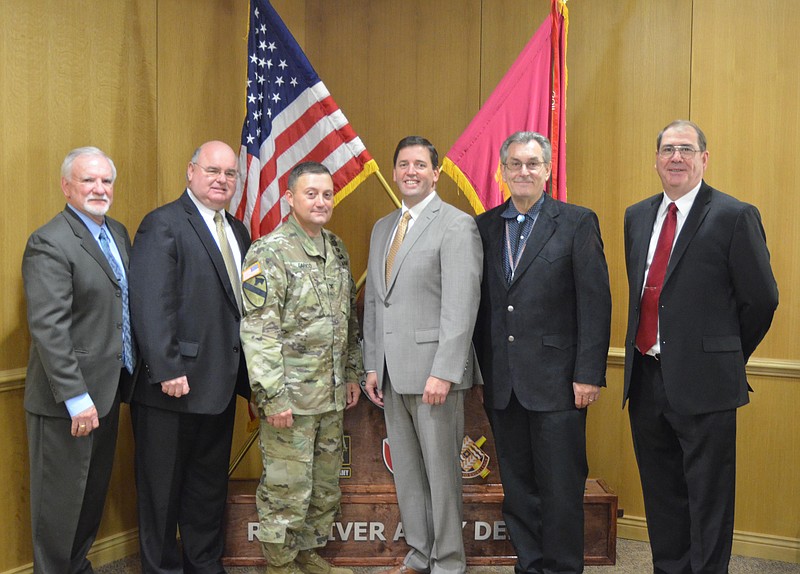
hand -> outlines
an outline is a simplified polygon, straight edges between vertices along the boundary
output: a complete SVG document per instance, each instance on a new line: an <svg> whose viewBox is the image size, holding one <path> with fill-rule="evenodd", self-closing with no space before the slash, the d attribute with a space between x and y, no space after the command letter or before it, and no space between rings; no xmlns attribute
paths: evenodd
<svg viewBox="0 0 800 574"><path fill-rule="evenodd" d="M266 417L267 423L276 428L290 428L293 424L293 418L291 409L287 409L287 410L275 415L270 415Z"/></svg>
<svg viewBox="0 0 800 574"><path fill-rule="evenodd" d="M346 410L354 407L358 403L359 397L361 393L359 385L356 383L346 383Z"/></svg>
<svg viewBox="0 0 800 574"><path fill-rule="evenodd" d="M573 382L573 387L575 399L575 404L576 408L581 409L587 407L592 403L598 400L600 393L600 387L595 385L583 384L577 382Z"/></svg>
<svg viewBox="0 0 800 574"><path fill-rule="evenodd" d="M473 385L474 392L481 405L485 404L484 403L484 390L483 385Z"/></svg>
<svg viewBox="0 0 800 574"><path fill-rule="evenodd" d="M382 391L378 386L377 373L373 371L366 374L365 389L368 396L377 406L383 406L383 395Z"/></svg>
<svg viewBox="0 0 800 574"><path fill-rule="evenodd" d="M444 404L448 393L452 385L451 382L430 375L426 382L425 389L423 393L422 400L423 404L438 405Z"/></svg>
<svg viewBox="0 0 800 574"><path fill-rule="evenodd" d="M87 436L95 429L99 427L99 416L94 405L72 417L71 428L71 435L75 437L80 437Z"/></svg>
<svg viewBox="0 0 800 574"><path fill-rule="evenodd" d="M173 397L178 398L189 393L190 389L186 375L177 378L161 382L162 392Z"/></svg>

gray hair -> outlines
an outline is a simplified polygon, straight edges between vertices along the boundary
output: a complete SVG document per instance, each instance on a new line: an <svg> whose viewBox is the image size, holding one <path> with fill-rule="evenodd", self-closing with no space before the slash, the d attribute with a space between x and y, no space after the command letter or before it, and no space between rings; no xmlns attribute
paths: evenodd
<svg viewBox="0 0 800 574"><path fill-rule="evenodd" d="M659 151L663 135L668 130L674 128L684 128L688 127L692 129L696 132L698 141L699 150L702 152L706 151L707 143L706 136L697 124L689 120L675 120L663 128L659 133L657 137L657 146L656 150Z"/></svg>
<svg viewBox="0 0 800 574"><path fill-rule="evenodd" d="M66 179L71 177L74 160L81 156L90 156L101 157L108 161L112 171L112 184L115 180L117 175L117 171L114 163L108 155L98 148L93 146L86 146L73 149L68 153L63 161L61 168L61 176Z"/></svg>
<svg viewBox="0 0 800 574"><path fill-rule="evenodd" d="M537 142L542 149L543 159L544 163L550 163L552 158L552 147L550 141L544 136L536 132L530 131L519 131L508 137L503 143L500 149L500 157L501 163L505 164L508 158L508 150L511 145L516 143L524 145L532 141Z"/></svg>

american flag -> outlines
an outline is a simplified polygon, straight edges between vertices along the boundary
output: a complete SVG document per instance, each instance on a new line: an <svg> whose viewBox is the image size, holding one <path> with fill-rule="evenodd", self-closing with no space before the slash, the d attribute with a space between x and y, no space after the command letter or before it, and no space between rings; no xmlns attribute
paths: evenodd
<svg viewBox="0 0 800 574"><path fill-rule="evenodd" d="M302 161L317 161L326 165L333 175L335 193L334 204L338 203L373 172L377 171L377 166L278 14L266 0L251 0L248 46L247 113L243 126L239 162L242 175L231 203L231 211L249 227L253 240L268 233L283 223L290 211L283 198L290 169Z"/></svg>

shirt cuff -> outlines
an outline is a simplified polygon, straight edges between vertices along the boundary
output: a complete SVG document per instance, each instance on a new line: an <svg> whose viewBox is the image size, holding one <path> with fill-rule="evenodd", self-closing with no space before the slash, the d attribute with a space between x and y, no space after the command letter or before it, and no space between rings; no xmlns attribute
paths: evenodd
<svg viewBox="0 0 800 574"><path fill-rule="evenodd" d="M87 392L82 394L65 400L65 404L71 417L74 417L85 410L95 405Z"/></svg>

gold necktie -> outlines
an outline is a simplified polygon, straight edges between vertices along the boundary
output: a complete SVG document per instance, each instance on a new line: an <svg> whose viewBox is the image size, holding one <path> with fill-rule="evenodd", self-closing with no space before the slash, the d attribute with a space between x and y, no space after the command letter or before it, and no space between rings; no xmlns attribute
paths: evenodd
<svg viewBox="0 0 800 574"><path fill-rule="evenodd" d="M241 282L238 270L233 258L232 250L231 250L223 223L223 217L220 212L216 212L214 218L220 249L239 310L242 311L242 305Z"/></svg>
<svg viewBox="0 0 800 574"><path fill-rule="evenodd" d="M406 211L401 218L391 245L389 249L386 261L385 277L386 285L388 286L394 260L404 239L407 229L408 223L411 217L410 211Z"/></svg>

